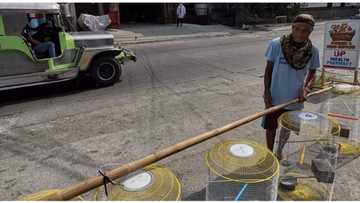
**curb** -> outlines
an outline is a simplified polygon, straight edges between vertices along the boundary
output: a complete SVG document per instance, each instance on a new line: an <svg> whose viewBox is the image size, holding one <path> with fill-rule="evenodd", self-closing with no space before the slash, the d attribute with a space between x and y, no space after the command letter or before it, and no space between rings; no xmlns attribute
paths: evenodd
<svg viewBox="0 0 360 203"><path fill-rule="evenodd" d="M272 31L280 31L287 30L291 28L291 24L288 25L279 27L273 28L275 29L269 29ZM326 22L317 22L315 25L314 29L319 27L325 25Z"/></svg>
<svg viewBox="0 0 360 203"><path fill-rule="evenodd" d="M157 37L142 37L135 40L129 40L121 41L121 39L116 39L115 37L114 43L118 45L140 44L147 43L161 42L168 41L172 41L186 39L204 38L217 37L221 37L230 36L232 35L228 32L211 32L207 33L194 34L180 35L172 35Z"/></svg>

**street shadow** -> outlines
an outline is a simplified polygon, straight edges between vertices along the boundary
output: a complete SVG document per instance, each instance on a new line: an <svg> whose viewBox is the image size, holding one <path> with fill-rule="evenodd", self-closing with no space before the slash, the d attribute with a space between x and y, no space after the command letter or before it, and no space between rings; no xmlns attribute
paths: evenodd
<svg viewBox="0 0 360 203"><path fill-rule="evenodd" d="M9 90L0 91L0 107L3 106L22 103L51 97L53 98L57 97L61 97L86 91L92 90L96 88L94 82L88 77L79 77L79 78L63 82L42 85L15 89Z"/></svg>
<svg viewBox="0 0 360 203"><path fill-rule="evenodd" d="M80 180L85 178L87 174L84 174L74 168L61 164L61 162L65 162L71 165L79 165L94 169L96 172L96 168L100 165L91 157L91 153L84 153L80 152L77 148L72 147L69 143L63 142L57 139L50 136L45 136L40 139L34 139L34 136L28 136L29 132L22 128L18 128L13 130L14 135L3 135L0 139L0 143L5 143L2 147L1 151L7 152L13 156L22 157L26 160L31 162L35 162L39 165L56 170L60 174L62 174L67 177L71 177ZM43 154L39 155L40 151L47 152L47 155ZM3 158L8 160L12 156ZM27 136L17 136L22 134Z"/></svg>

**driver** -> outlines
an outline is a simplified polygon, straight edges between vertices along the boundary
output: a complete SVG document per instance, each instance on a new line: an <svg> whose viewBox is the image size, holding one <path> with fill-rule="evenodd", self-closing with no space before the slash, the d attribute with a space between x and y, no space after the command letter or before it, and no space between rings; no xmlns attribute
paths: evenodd
<svg viewBox="0 0 360 203"><path fill-rule="evenodd" d="M30 43L32 48L37 56L39 55L46 54L51 58L56 56L55 45L52 41L46 41L45 43L44 39L40 39L40 37L36 37L39 32L42 30L38 30L36 34L31 31L31 27L29 30L29 25L27 25L27 26L22 33L26 40ZM30 22L30 26L36 24L37 24L36 28L42 28L41 24L42 24L46 23L46 19L44 14L37 14L36 16L32 15L30 16L31 20ZM37 21L39 23L33 23ZM36 27L32 27L34 31L34 29Z"/></svg>

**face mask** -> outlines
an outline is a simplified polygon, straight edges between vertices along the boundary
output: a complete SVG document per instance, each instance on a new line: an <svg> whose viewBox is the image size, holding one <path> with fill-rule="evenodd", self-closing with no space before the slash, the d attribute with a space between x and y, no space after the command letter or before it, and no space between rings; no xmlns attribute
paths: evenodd
<svg viewBox="0 0 360 203"><path fill-rule="evenodd" d="M39 23L37 19L31 19L30 23L30 27L33 28L35 28L39 26Z"/></svg>

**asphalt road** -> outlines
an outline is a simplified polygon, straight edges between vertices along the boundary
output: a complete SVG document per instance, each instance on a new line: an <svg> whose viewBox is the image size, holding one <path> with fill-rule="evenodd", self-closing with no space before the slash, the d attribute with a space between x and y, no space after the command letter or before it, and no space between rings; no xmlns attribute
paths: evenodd
<svg viewBox="0 0 360 203"><path fill-rule="evenodd" d="M251 34L243 34L230 37L212 38L156 43L130 46L137 54L139 60L135 63L129 63L124 67L120 82L111 87L96 89L88 85L83 85L77 89L73 88L70 83L66 83L1 92L0 97L0 200L14 200L20 195L53 188L61 188L96 174L97 168L106 164L120 165L142 157L158 149L165 147L192 136L223 125L263 109L262 93L263 89L263 75L265 63L263 55L269 40L287 31L287 29L270 32L258 32ZM260 127L260 120L257 121L168 158L160 163L172 169L182 182L183 190L182 199L193 200L203 200L208 171L204 162L204 152L215 143L227 138L248 138L264 143L263 131ZM335 196L344 200L359 200L359 192L350 191L345 187L335 190ZM323 27L319 26L312 35L313 43L321 48L323 41ZM358 179L359 174L353 171L351 180ZM316 109L318 105L309 105L305 108Z"/></svg>

